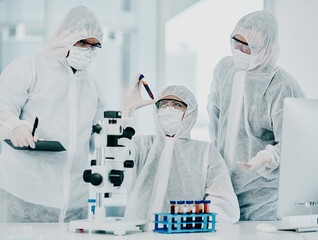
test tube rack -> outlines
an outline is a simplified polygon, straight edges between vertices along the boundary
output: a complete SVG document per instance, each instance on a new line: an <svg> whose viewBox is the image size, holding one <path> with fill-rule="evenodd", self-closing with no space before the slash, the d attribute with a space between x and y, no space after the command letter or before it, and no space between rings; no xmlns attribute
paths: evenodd
<svg viewBox="0 0 318 240"><path fill-rule="evenodd" d="M189 214L182 214L160 213L155 213L154 229L153 232L166 233L182 233L205 232L216 232L215 226L216 222L216 213ZM196 230L195 226L199 226L197 225L202 226ZM203 221L196 221L199 217ZM190 219L192 221L187 221Z"/></svg>

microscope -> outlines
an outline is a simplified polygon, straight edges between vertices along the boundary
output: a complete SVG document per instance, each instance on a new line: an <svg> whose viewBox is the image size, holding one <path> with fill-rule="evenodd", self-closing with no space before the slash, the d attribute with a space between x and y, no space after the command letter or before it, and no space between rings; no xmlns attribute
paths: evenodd
<svg viewBox="0 0 318 240"><path fill-rule="evenodd" d="M121 235L126 234L127 231L135 231L139 229L143 231L147 231L147 220L141 220L127 221L120 217L106 217L107 214L105 209L104 202L105 198L111 198L115 188L119 188L123 182L125 168L134 168L134 161L130 159L132 151L130 147L131 140L136 131L130 127L123 129L122 119L120 111L104 111L104 120L93 126L92 130L94 137L96 159L91 161L91 168L84 171L83 176L83 180L88 183L91 184L92 190L96 195L96 202L94 214L87 219L83 220L71 221L69 229L73 232L86 230L90 231L101 231L112 232L116 235Z"/></svg>

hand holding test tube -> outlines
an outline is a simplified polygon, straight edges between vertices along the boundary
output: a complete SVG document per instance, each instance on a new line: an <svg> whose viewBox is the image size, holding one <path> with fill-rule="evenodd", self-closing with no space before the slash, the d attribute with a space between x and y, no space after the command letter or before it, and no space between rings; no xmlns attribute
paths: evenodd
<svg viewBox="0 0 318 240"><path fill-rule="evenodd" d="M152 104L156 102L157 101L153 99L151 100L146 100L142 99L141 94L141 86L144 85L150 97L153 98L153 95L148 85L145 81L141 80L145 77L141 74L137 74L132 83L124 99L121 109L123 118L131 117L133 115L134 111L144 106L146 106ZM147 87L145 85L146 83Z"/></svg>

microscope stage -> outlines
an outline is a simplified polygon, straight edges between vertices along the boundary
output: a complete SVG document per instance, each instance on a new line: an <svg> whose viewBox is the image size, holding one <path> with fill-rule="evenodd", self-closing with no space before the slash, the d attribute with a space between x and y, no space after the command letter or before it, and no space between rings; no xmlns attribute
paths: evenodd
<svg viewBox="0 0 318 240"><path fill-rule="evenodd" d="M96 219L88 220L89 219L81 220L71 221L69 227L69 231L71 232L75 232L88 230L89 232L94 231L98 231L113 232L113 234L118 235L123 235L127 233L129 231L138 231L140 230L144 232L147 231L147 221L145 220L139 220L127 221L122 218L118 217L108 217L103 220L94 220Z"/></svg>

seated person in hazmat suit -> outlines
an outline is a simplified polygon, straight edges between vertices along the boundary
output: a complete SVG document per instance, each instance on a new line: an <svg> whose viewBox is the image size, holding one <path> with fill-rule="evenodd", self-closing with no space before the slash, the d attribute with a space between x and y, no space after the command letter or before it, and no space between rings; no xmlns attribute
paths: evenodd
<svg viewBox="0 0 318 240"><path fill-rule="evenodd" d="M198 112L198 104L193 94L186 88L182 86L170 86L162 91L158 100L154 105L154 115L157 131L156 135L138 135L133 138L133 146L135 154L135 166L132 170L132 175L129 181L127 207L125 213L125 219L144 219L153 220L153 213L169 212L170 200L211 200L211 212L217 213L217 221L224 223L234 223L238 221L240 213L237 198L234 192L225 162L214 146L207 142L190 139L190 132L196 121ZM123 118L132 116L135 109L154 102L142 100L140 93L139 75L137 75L122 105Z"/></svg>
<svg viewBox="0 0 318 240"><path fill-rule="evenodd" d="M89 155L91 135L93 125L103 118L103 112L108 108L101 89L86 70L95 57L101 45L103 34L101 26L94 12L83 6L78 6L71 9L67 14L55 34L51 37L43 50L37 53L19 58L15 60L5 68L0 77L0 140L9 139L17 147L29 146L34 149L37 136L46 140L55 140L61 142L67 151L59 152L16 150L3 142L0 157L0 222L47 222L68 221L87 217L88 185L82 180L83 172L87 166ZM38 116L39 122L35 134L32 134L32 126Z"/></svg>

